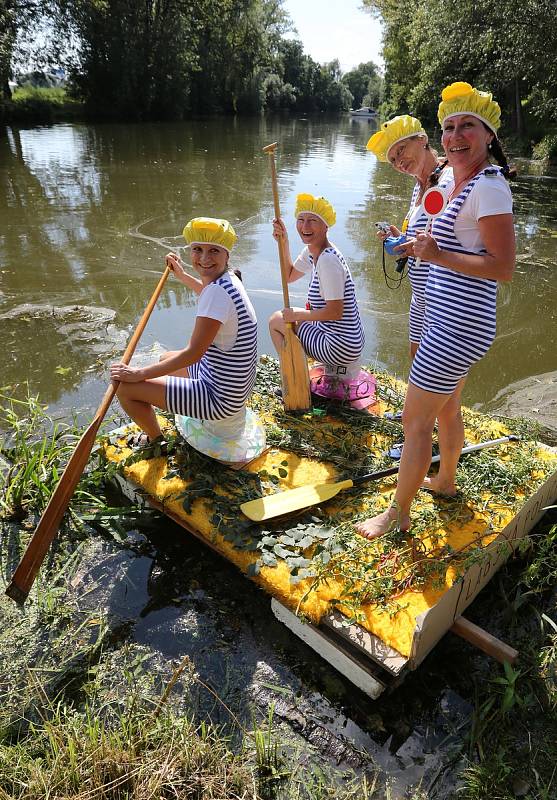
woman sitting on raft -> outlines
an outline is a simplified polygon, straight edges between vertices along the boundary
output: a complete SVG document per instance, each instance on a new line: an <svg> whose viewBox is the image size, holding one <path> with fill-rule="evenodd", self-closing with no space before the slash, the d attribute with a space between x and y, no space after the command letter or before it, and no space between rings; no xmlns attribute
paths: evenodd
<svg viewBox="0 0 557 800"><path fill-rule="evenodd" d="M273 314L269 320L270 336L278 353L282 351L286 323L295 323L297 334L307 354L338 374L344 375L349 379L358 375L360 370L360 359L364 345L364 332L356 299L354 283L349 269L341 253L328 239L328 229L336 222L336 215L332 206L326 199L308 194L300 194L297 198L295 213L297 231L305 246L296 261L292 262L286 228L282 219L273 219L273 235L275 239L284 238L288 272L287 279L289 283L297 280L311 271L311 278L307 298L306 308L286 308Z"/></svg>
<svg viewBox="0 0 557 800"><path fill-rule="evenodd" d="M418 231L426 228L427 218L421 204L424 192L433 185L443 186L453 175L446 159L439 159L436 152L430 148L427 134L417 118L407 115L401 115L383 123L379 131L372 135L366 146L380 161L390 163L395 170L416 179L409 208L400 231L395 225L390 225L390 234L378 232L378 237L383 240L389 235L398 237L403 233L411 240ZM401 257L408 255L408 275L412 289L409 318L410 358L415 356L424 326L425 302L425 290L429 266L428 261L422 261L417 266L417 259L411 255L413 245L402 245L397 249Z"/></svg>
<svg viewBox="0 0 557 800"><path fill-rule="evenodd" d="M235 427L241 436L246 414L245 404L251 393L255 382L257 358L257 322L253 307L241 282L228 266L230 251L238 238L227 220L200 217L191 220L184 229L183 235L190 248L192 264L200 278L185 273L179 257L173 253L168 254L165 261L178 279L199 295L194 328L189 342L184 349L165 353L159 362L141 368L119 363L111 365L111 379L121 382L117 394L123 409L147 435L146 443L163 436L153 407L198 420L208 421L213 435L218 436L220 427L228 434Z"/></svg>
<svg viewBox="0 0 557 800"><path fill-rule="evenodd" d="M464 440L464 428L461 411L461 395L470 367L486 354L495 338L497 282L512 280L515 262L515 238L513 225L511 192L506 181L511 171L497 136L500 120L500 108L490 93L478 91L467 83L459 82L444 88L437 115L442 127L442 142L454 178L447 184L448 203L442 214L434 220L431 234L419 231L413 243L413 254L430 263L426 287L425 329L412 364L403 413L405 439L394 500L386 511L357 525L356 529L367 538L379 536L395 526L404 531L409 530L411 505L420 487L448 496L456 494L455 474ZM426 478L431 461L432 434L436 419L439 431L440 467L437 475ZM491 166L491 156L502 168Z"/></svg>

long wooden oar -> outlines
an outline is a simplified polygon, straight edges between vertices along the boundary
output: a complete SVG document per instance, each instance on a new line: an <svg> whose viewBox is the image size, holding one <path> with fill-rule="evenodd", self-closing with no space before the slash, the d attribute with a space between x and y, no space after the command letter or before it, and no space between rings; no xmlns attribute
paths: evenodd
<svg viewBox="0 0 557 800"><path fill-rule="evenodd" d="M41 517L30 542L6 590L6 594L19 603L23 603L27 597L48 549L58 530L60 523L89 458L99 428L118 389L119 381L113 381L108 388L92 422L80 439L62 474L61 478L48 503ZM127 364L131 358L171 269L167 266L130 340L121 361Z"/></svg>
<svg viewBox="0 0 557 800"><path fill-rule="evenodd" d="M341 491L368 481L378 480L398 473L400 465L334 483L328 483L310 484L263 497L241 504L240 509L248 518L259 522L306 508L310 506L320 504L334 497ZM513 435L468 446L460 450L462 455L486 448L510 442L518 441L518 437ZM440 456L436 455L431 459L431 463L440 462Z"/></svg>
<svg viewBox="0 0 557 800"><path fill-rule="evenodd" d="M295 411L305 411L311 408L310 382L307 357L300 341L296 335L292 323L287 323L283 346L279 356L284 409ZM268 153L270 160L274 205L275 216L278 220L281 216L278 192L278 187L275 160L275 151L277 146L276 142L264 147L262 151ZM282 237L277 240L279 253L284 304L285 308L290 308L287 274L287 263L285 251L285 243Z"/></svg>

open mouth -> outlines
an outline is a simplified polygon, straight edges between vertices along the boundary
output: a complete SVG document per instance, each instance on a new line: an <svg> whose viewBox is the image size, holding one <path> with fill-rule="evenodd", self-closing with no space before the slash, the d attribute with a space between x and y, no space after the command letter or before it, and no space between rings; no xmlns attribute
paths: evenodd
<svg viewBox="0 0 557 800"><path fill-rule="evenodd" d="M456 147L452 147L448 150L452 153L454 153L466 151L470 149L469 146L460 146Z"/></svg>

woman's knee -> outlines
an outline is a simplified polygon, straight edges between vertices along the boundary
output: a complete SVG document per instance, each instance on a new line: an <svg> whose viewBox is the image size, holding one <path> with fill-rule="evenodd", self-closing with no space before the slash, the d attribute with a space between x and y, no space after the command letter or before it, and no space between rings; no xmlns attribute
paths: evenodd
<svg viewBox="0 0 557 800"><path fill-rule="evenodd" d="M282 332L284 329L284 322L282 316L282 311L276 311L270 316L268 324L271 331L277 330Z"/></svg>

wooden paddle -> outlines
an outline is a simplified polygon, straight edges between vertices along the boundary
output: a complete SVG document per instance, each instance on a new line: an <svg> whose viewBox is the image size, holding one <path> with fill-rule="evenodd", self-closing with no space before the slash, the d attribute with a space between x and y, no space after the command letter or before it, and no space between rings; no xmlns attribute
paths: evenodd
<svg viewBox="0 0 557 800"><path fill-rule="evenodd" d="M311 484L269 495L241 504L240 509L249 519L259 522L306 508L310 506L320 504L331 499L341 491L371 480L378 480L398 473L400 465L335 483L327 483ZM513 435L468 446L462 449L461 455L510 442L518 441L518 437ZM432 457L431 463L440 462L440 455Z"/></svg>
<svg viewBox="0 0 557 800"><path fill-rule="evenodd" d="M296 335L292 323L287 323L282 351L279 356L284 409L292 411L306 411L311 408L310 382L307 357L300 341ZM270 160L275 216L278 220L281 217L275 161L275 151L277 146L276 142L263 148L263 152L268 153ZM277 239L279 254L284 305L285 309L290 307L287 276L287 263L284 238Z"/></svg>
<svg viewBox="0 0 557 800"><path fill-rule="evenodd" d="M6 590L6 594L19 603L23 603L27 597L48 549L58 530L60 523L89 458L99 428L118 389L119 381L110 384L92 422L80 439L62 474L60 479L41 517L31 540ZM171 270L167 266L121 359L123 363L128 364Z"/></svg>

